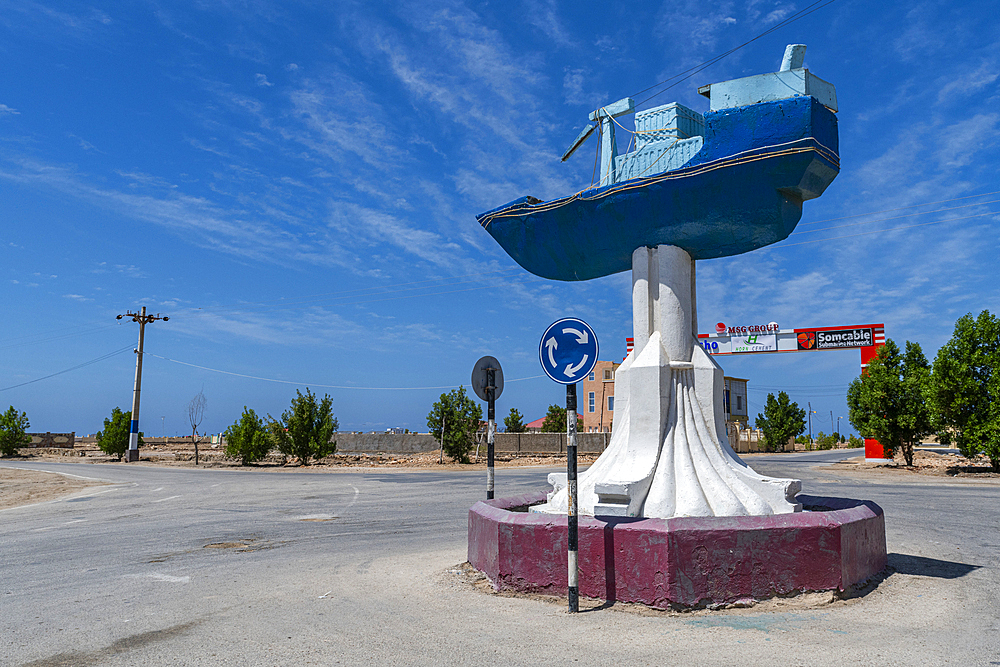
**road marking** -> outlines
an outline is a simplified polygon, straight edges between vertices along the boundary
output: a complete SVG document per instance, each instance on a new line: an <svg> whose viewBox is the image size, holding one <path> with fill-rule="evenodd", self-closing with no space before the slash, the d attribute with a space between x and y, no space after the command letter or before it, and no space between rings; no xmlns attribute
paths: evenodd
<svg viewBox="0 0 1000 667"><path fill-rule="evenodd" d="M125 575L126 578L149 578L157 581L161 581L171 583L181 583L185 584L190 582L190 576L177 576L160 573L149 573L145 574Z"/></svg>
<svg viewBox="0 0 1000 667"><path fill-rule="evenodd" d="M62 525L69 525L73 524L87 521L87 519L76 519L78 520L74 520L66 522Z"/></svg>
<svg viewBox="0 0 1000 667"><path fill-rule="evenodd" d="M32 529L31 533L32 532L41 532L50 530L55 528L58 526L48 526L46 527Z"/></svg>
<svg viewBox="0 0 1000 667"><path fill-rule="evenodd" d="M360 494L360 492L358 488L352 484L350 485L354 492L354 495L352 499L349 503L344 509L344 511L348 509L356 503Z"/></svg>
<svg viewBox="0 0 1000 667"><path fill-rule="evenodd" d="M150 492L155 492L162 491L164 487L160 487L156 489L154 489Z"/></svg>
<svg viewBox="0 0 1000 667"><path fill-rule="evenodd" d="M159 499L152 502L157 503L162 502L174 499L179 498L182 496L180 495L174 495L176 496L172 496L165 498Z"/></svg>

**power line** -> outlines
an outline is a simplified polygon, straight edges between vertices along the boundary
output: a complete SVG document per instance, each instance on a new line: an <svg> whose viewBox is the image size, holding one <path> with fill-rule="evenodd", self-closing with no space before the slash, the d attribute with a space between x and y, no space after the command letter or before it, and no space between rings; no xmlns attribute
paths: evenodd
<svg viewBox="0 0 1000 667"><path fill-rule="evenodd" d="M989 196L1000 194L1000 190L992 192L962 197L923 203L871 212L854 214L835 218L831 218L805 223L800 223L800 226L816 224L866 216L875 215L920 207L953 202L973 198Z"/></svg>
<svg viewBox="0 0 1000 667"><path fill-rule="evenodd" d="M0 392L15 388L20 387L76 370L99 362L133 349L131 345L125 347L72 367L67 369L38 378L18 384L2 388L0 388Z"/></svg>
<svg viewBox="0 0 1000 667"><path fill-rule="evenodd" d="M279 308L318 301L335 300L339 298L374 296L426 289L448 285L453 285L488 280L487 276L504 278L508 275L498 276L496 274L520 275L521 271L520 266L491 272L470 274L402 283L389 287L369 287L306 295L290 300L283 298L274 301L250 302L210 308L203 313L193 313L197 315L229 311L245 312L255 306L262 308ZM455 280L462 278L468 278L476 276L475 280ZM443 283L443 285L427 285L427 283ZM413 285L424 285L424 287L407 287Z"/></svg>
<svg viewBox="0 0 1000 667"><path fill-rule="evenodd" d="M799 234L809 233L813 233L862 225L873 224L906 218L921 215L951 211L972 207L985 206L989 204L1000 202L1000 200L992 200L990 201L977 203L960 206L913 213L875 220L865 221L830 227L817 229L803 230L799 230ZM1000 213L997 211L991 211L981 215L988 215L991 213Z"/></svg>
<svg viewBox="0 0 1000 667"><path fill-rule="evenodd" d="M636 106L643 104L667 91L739 50L758 40L799 20L810 14L831 4L837 0L817 0L817 1L776 24L767 30L747 41L702 63L651 86L634 94L636 96L660 86L677 78L675 82L641 101Z"/></svg>
<svg viewBox="0 0 1000 667"><path fill-rule="evenodd" d="M6 339L1 342L18 341L24 341L1 346L0 349L8 349L57 340L61 340L78 336L91 334L119 325L113 324L106 324L95 328L74 331L69 333L64 333L35 340L23 340L33 338L48 332L31 334L14 338Z"/></svg>
<svg viewBox="0 0 1000 667"><path fill-rule="evenodd" d="M987 213L935 221L885 229L877 230L842 236L811 240L788 244L779 244L768 246L768 249L779 249L802 245L819 242L824 242L880 233L896 231L937 224L945 223L998 214L998 212L989 212Z"/></svg>
<svg viewBox="0 0 1000 667"><path fill-rule="evenodd" d="M339 385L334 385L296 381L291 381L239 373L218 369L169 358L151 353L146 351L145 355L155 357L170 362L204 370L238 377L278 383L321 388L356 390L405 391L416 390L431 390L454 389L460 386L471 387L471 384L453 384L445 386L405 387L374 387ZM505 383L529 380L545 377L544 374L512 379L505 379Z"/></svg>

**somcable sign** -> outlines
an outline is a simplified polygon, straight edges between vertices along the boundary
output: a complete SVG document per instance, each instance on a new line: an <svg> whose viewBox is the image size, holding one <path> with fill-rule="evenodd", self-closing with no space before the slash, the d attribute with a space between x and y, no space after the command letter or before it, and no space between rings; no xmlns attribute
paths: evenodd
<svg viewBox="0 0 1000 667"><path fill-rule="evenodd" d="M845 348L866 347L874 345L874 339L872 329L868 328L858 328L854 329L850 329L826 331L815 331L816 349L826 349Z"/></svg>

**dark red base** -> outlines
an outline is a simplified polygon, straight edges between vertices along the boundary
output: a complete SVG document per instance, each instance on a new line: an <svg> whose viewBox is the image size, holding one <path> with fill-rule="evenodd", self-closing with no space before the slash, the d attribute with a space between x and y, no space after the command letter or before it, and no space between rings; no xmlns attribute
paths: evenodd
<svg viewBox="0 0 1000 667"><path fill-rule="evenodd" d="M579 517L579 594L610 601L636 602L659 608L684 607L762 599L802 591L842 590L873 577L886 567L886 547L883 511L873 502L799 495L799 502L815 511L768 516L655 519L622 519ZM508 511L545 501L545 491L526 495L476 503L469 511L468 561L487 575L497 589L565 595L567 588L567 521L565 516Z"/></svg>

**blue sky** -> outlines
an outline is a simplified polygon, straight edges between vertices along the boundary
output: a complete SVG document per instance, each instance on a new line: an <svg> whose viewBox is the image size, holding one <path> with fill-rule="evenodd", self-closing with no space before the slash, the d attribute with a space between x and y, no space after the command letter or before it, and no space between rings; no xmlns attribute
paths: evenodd
<svg viewBox="0 0 1000 667"><path fill-rule="evenodd" d="M331 394L342 430L426 429L426 413L442 388L467 383L475 359L490 353L502 362L508 381L497 414L516 407L531 420L565 397L561 386L539 376L538 339L548 324L563 316L582 317L598 331L604 359L621 359L631 328L628 273L576 284L537 279L515 265L475 221L476 214L527 194L548 200L578 190L591 180L593 143L564 164L558 160L594 108L633 94L758 36L806 5L780 1L568 3L550 1L385 3L221 2L60 3L0 0L0 389L53 374L117 351L123 352L70 372L0 392L0 402L27 411L34 430L95 432L114 406L131 406L137 325L114 316L143 305L172 319L147 326L141 421L147 435L189 432L186 405L202 388L209 402L202 431L221 432L247 406L276 416L305 385ZM643 105L680 102L705 112L699 85L775 70L787 43L807 43L806 67L838 87L842 173L821 199L808 202L798 230L784 242L748 255L698 262L700 327L777 321L783 328L883 322L890 339L919 341L930 358L948 338L957 316L1000 307L997 265L1000 192L1000 24L993 3L836 1L738 51ZM761 409L767 391L781 389L817 410L813 430L830 432L829 414L847 417L843 391L859 370L858 351L720 358L727 373L750 379L752 415Z"/></svg>

